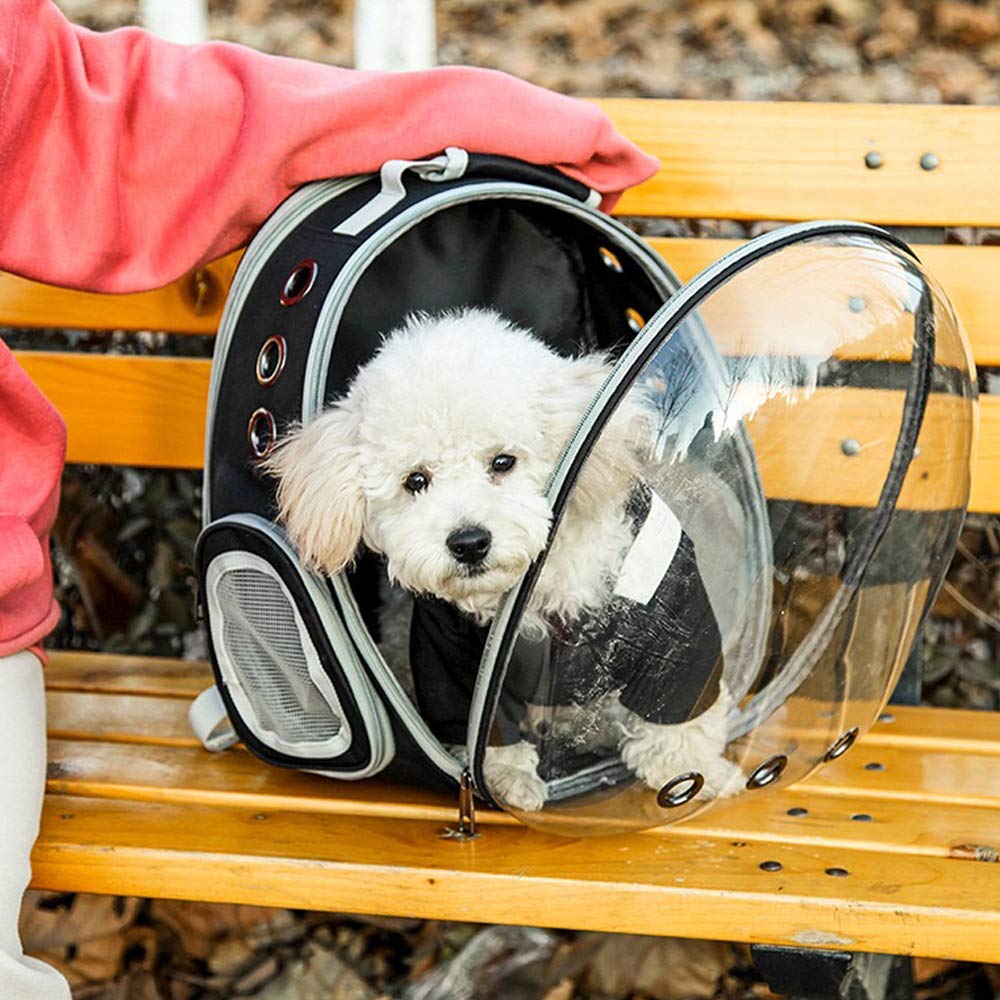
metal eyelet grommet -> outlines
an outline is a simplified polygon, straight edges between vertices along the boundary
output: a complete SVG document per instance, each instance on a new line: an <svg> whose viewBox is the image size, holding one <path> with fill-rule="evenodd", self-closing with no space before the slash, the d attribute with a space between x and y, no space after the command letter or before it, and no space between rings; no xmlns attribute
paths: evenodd
<svg viewBox="0 0 1000 1000"><path fill-rule="evenodd" d="M854 727L841 735L828 750L823 758L825 762L830 762L838 758L848 751L853 745L857 738L859 733L858 727Z"/></svg>
<svg viewBox="0 0 1000 1000"><path fill-rule="evenodd" d="M697 772L686 772L674 778L664 786L657 795L657 804L662 808L672 808L685 804L695 797L704 785L704 776Z"/></svg>
<svg viewBox="0 0 1000 1000"><path fill-rule="evenodd" d="M599 248L599 253L603 263L610 269L619 274L623 272L623 268L619 259L612 251L603 246Z"/></svg>
<svg viewBox="0 0 1000 1000"><path fill-rule="evenodd" d="M268 338L262 346L258 355L255 368L257 381L262 386L269 386L276 382L285 367L287 346L285 339L279 335L275 335Z"/></svg>
<svg viewBox="0 0 1000 1000"><path fill-rule="evenodd" d="M290 306L299 302L307 295L314 285L318 272L318 263L314 260L308 259L300 262L292 271L287 278L281 293L280 300L282 306Z"/></svg>
<svg viewBox="0 0 1000 1000"><path fill-rule="evenodd" d="M777 754L763 762L750 774L745 787L751 790L762 788L772 784L778 780L788 763L788 757L783 754Z"/></svg>
<svg viewBox="0 0 1000 1000"><path fill-rule="evenodd" d="M264 408L259 408L251 415L247 429L247 436L254 456L259 459L265 458L272 451L277 437L275 420L270 411Z"/></svg>
<svg viewBox="0 0 1000 1000"><path fill-rule="evenodd" d="M632 331L637 334L642 330L645 325L645 320L641 314L636 310L632 308L628 308L625 313L627 322Z"/></svg>

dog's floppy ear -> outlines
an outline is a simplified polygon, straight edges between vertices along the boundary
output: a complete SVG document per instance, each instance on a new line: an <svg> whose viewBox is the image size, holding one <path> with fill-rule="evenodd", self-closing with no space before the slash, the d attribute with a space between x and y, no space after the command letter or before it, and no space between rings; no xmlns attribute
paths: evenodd
<svg viewBox="0 0 1000 1000"><path fill-rule="evenodd" d="M606 506L615 507L624 503L632 482L639 472L632 440L636 413L627 395L603 430L580 471L570 502L570 507L579 513L593 515ZM584 413L612 370L612 362L604 355L592 354L567 361L562 358L563 374L547 401L547 430L560 449L567 444Z"/></svg>
<svg viewBox="0 0 1000 1000"><path fill-rule="evenodd" d="M279 479L277 497L279 517L305 565L332 575L344 569L352 560L362 537L365 505L358 441L358 416L348 400L337 404L306 425L294 429L281 439L265 465L265 470Z"/></svg>

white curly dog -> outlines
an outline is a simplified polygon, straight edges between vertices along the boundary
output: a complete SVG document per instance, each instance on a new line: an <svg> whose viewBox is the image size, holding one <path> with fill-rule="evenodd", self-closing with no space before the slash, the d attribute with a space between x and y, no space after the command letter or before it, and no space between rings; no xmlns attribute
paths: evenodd
<svg viewBox="0 0 1000 1000"><path fill-rule="evenodd" d="M482 625L492 620L503 595L518 581L547 544L553 516L544 491L562 451L612 367L605 355L560 356L531 334L491 310L469 309L432 315L416 314L385 338L380 350L357 374L347 394L311 422L284 435L267 466L278 479L279 517L306 565L332 576L351 564L361 542L385 558L389 578L408 592L442 598ZM606 601L635 533L624 505L639 469L628 437L635 415L623 413L600 438L572 493L525 615L523 629L537 634L553 622L566 622ZM704 795L728 795L739 771L722 756L729 700L722 694L705 713L679 725L653 724L606 698L602 713L618 735L620 758L651 788L658 789L694 761L717 763L707 768ZM547 786L537 772L538 754L534 744L522 742L489 748L484 764L488 784L501 801L528 812L542 808Z"/></svg>

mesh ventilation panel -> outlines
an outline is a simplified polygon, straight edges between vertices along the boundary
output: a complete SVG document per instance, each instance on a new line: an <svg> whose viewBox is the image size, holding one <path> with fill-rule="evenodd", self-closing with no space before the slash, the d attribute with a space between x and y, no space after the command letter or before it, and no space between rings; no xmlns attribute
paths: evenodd
<svg viewBox="0 0 1000 1000"><path fill-rule="evenodd" d="M282 581L267 563L248 553L229 553L215 558L208 572L209 592L213 606L212 623L213 638L230 693L243 712L249 707L258 737L280 749L303 750L349 742L340 704L328 679L321 670L315 648Z"/></svg>

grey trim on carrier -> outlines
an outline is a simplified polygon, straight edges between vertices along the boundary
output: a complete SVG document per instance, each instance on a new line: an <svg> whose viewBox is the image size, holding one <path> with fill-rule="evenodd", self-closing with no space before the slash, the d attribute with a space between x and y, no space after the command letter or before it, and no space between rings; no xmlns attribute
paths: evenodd
<svg viewBox="0 0 1000 1000"><path fill-rule="evenodd" d="M353 694L371 744L371 761L366 767L353 771L329 770L316 772L347 780L358 780L378 773L391 762L395 754L395 745L391 725L385 709L373 692L371 682L357 655L354 645L347 638L327 587L316 575L302 568L297 554L280 530L272 522L253 514L235 514L218 519L214 524L233 524L248 527L263 534L288 557L313 605ZM288 594L289 603L298 617L300 613L295 599ZM241 557L252 555L231 550L229 554ZM281 752L288 753L288 747L273 747ZM257 726L253 726L258 739L262 738ZM300 747L291 749L296 754L303 753ZM242 713L243 706L234 702Z"/></svg>

